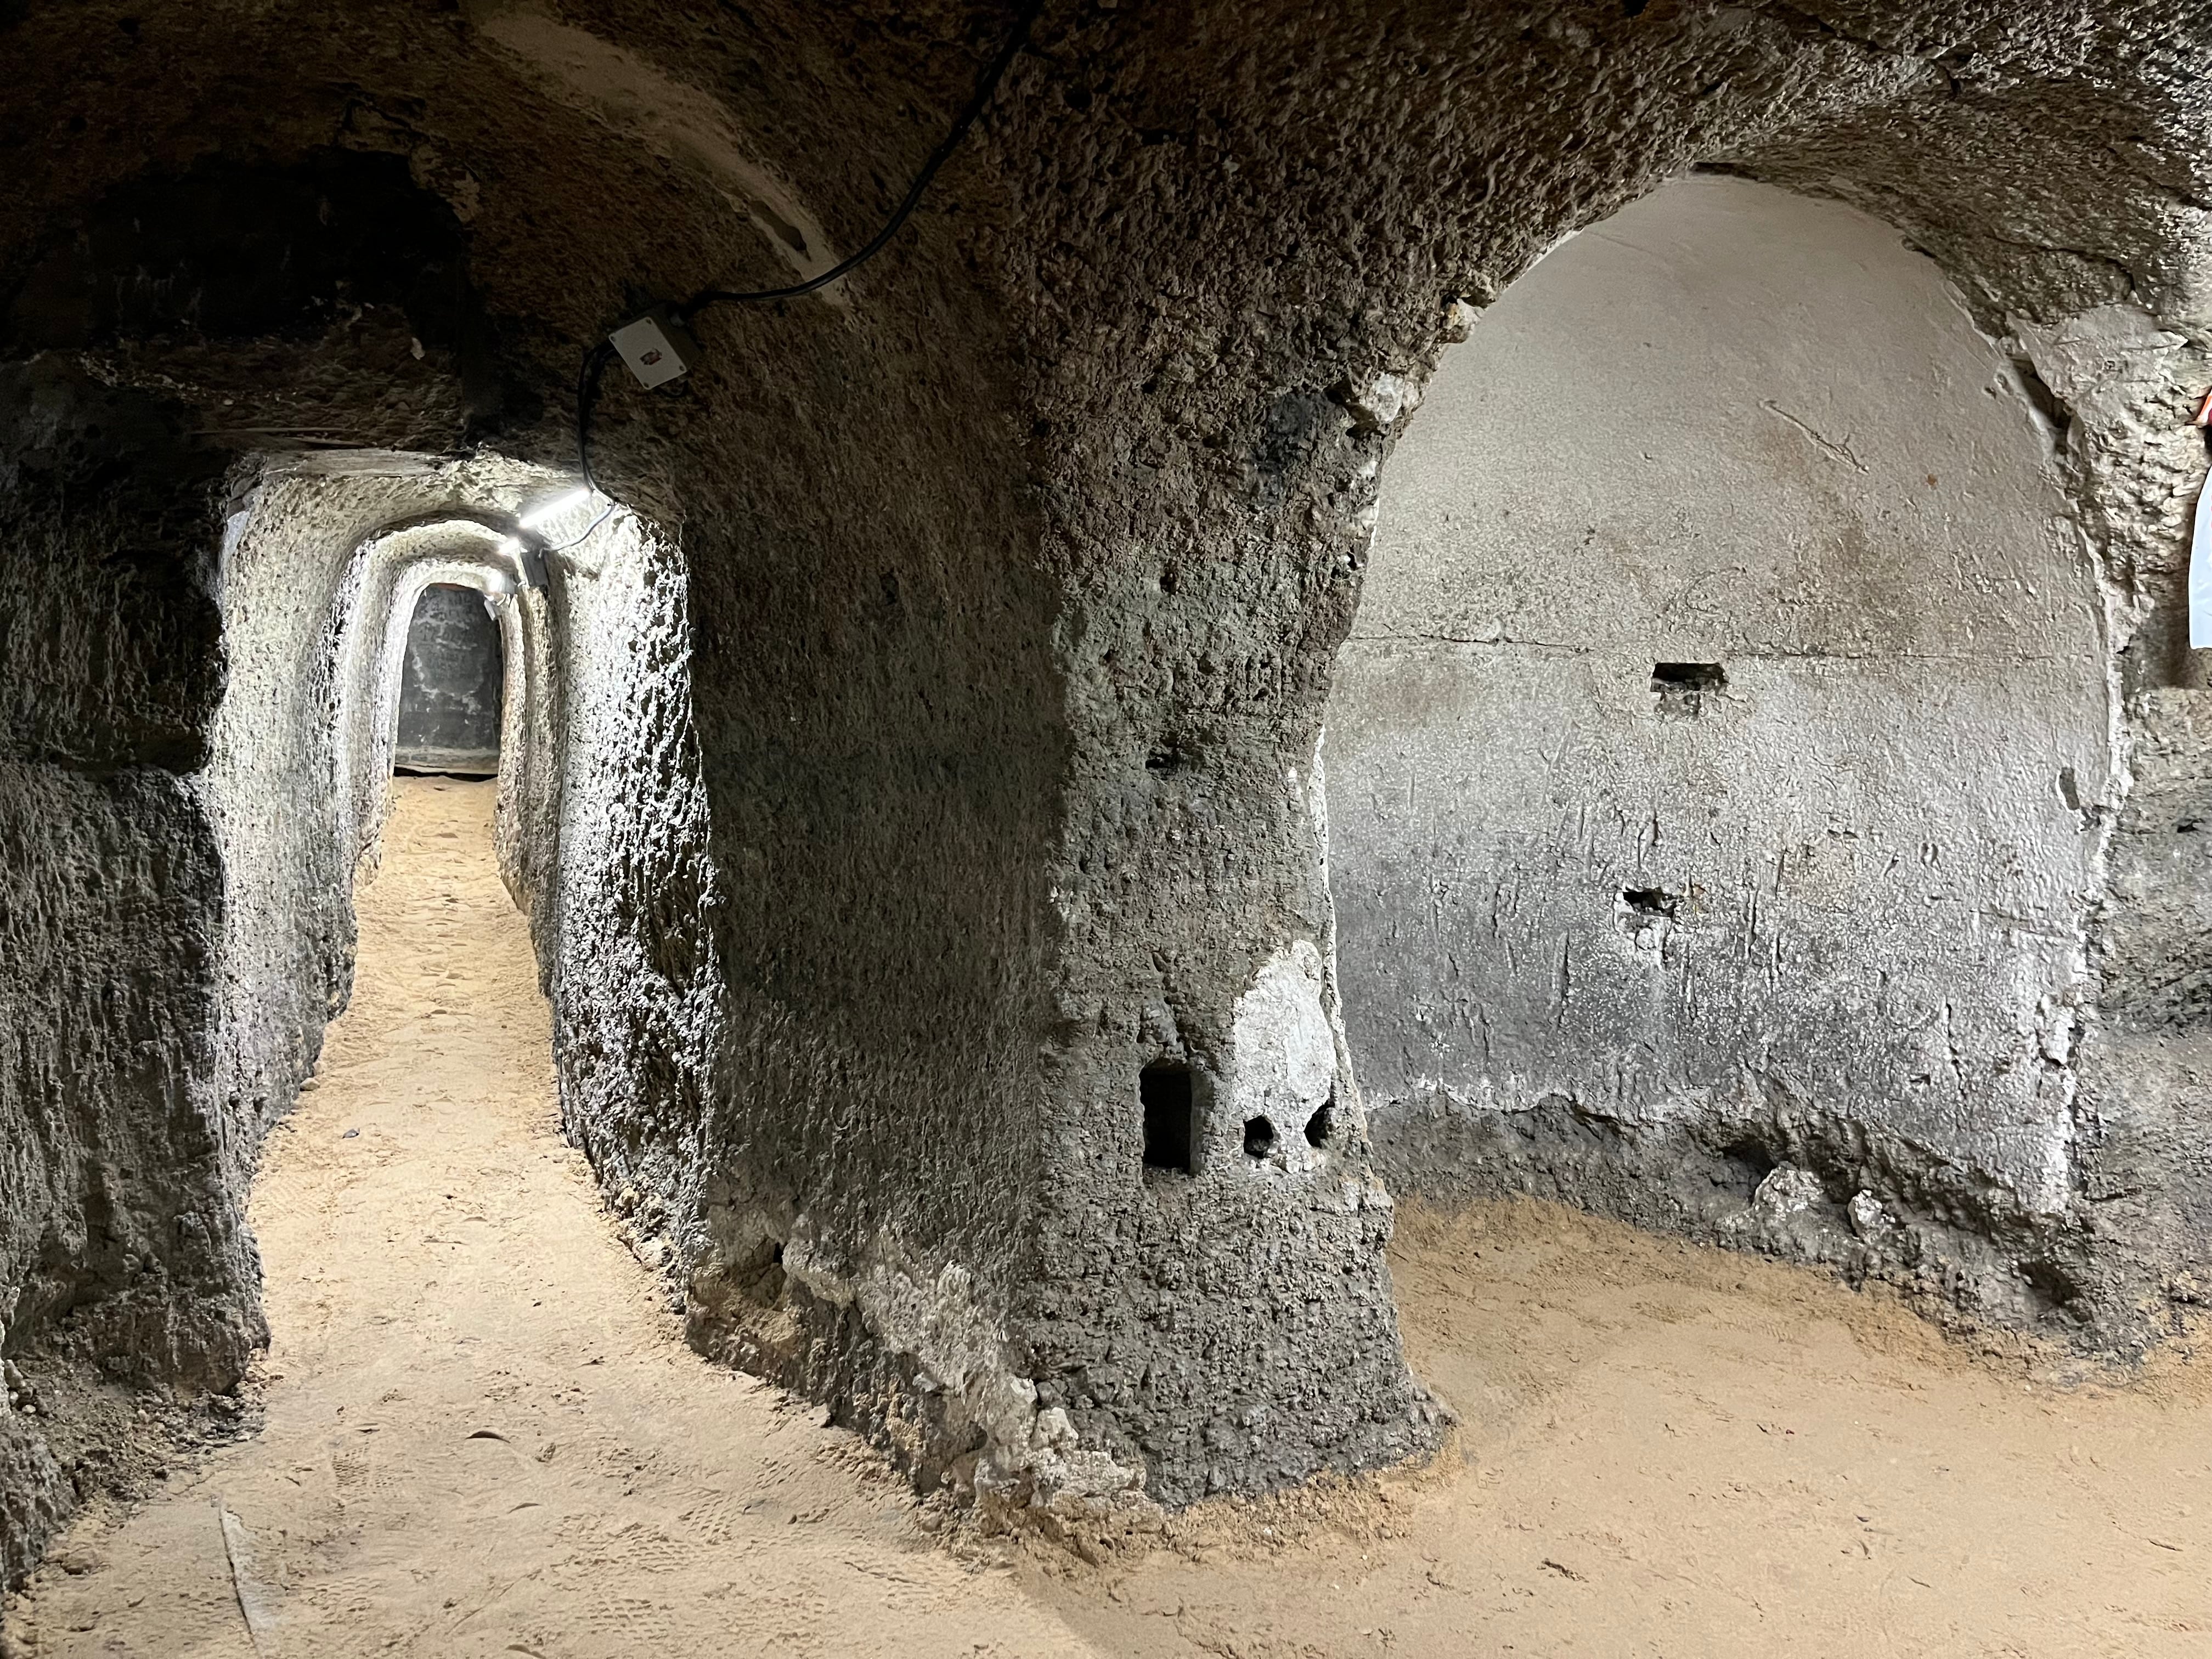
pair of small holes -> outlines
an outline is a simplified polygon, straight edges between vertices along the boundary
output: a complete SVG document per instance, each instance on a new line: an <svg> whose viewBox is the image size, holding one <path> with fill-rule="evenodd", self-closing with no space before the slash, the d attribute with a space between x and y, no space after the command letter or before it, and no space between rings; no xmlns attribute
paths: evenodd
<svg viewBox="0 0 2212 1659"><path fill-rule="evenodd" d="M1263 1115L1249 1119L1244 1127L1243 1149L1247 1156L1258 1159L1271 1156L1279 1139L1273 1121ZM1333 1131L1333 1102L1326 1102L1310 1116L1304 1133L1309 1145L1318 1149L1326 1146Z"/></svg>

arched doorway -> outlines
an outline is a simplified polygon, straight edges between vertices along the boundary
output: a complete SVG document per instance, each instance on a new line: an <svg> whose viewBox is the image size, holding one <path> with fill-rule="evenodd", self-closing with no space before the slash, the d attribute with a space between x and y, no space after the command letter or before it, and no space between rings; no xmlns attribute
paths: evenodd
<svg viewBox="0 0 2212 1659"><path fill-rule="evenodd" d="M409 623L397 715L394 764L397 772L446 774L469 778L493 777L499 772L504 673L503 650L492 599L473 589L451 583L434 583L422 589Z"/></svg>
<svg viewBox="0 0 2212 1659"><path fill-rule="evenodd" d="M1511 289L1445 361L1385 474L1371 574L1328 710L1331 849L1347 1030L1390 1182L1399 1192L1538 1191L1652 1224L1721 1231L1830 1259L1902 1260L1908 1237L1942 1250L2063 1206L2073 1127L2065 1076L2112 753L2098 586L2065 510L2039 390L1971 321L1936 264L1867 216L1735 178L1680 179L1564 245Z"/></svg>

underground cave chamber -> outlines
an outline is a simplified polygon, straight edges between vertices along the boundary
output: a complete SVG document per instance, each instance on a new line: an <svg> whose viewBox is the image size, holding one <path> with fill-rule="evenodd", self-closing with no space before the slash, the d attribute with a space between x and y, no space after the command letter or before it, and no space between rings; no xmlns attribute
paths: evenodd
<svg viewBox="0 0 2212 1659"><path fill-rule="evenodd" d="M658 392L609 376L592 459L614 514L524 521L574 486L580 359L647 301L817 275L875 235L970 88L998 15L861 32L828 13L636 21L503 6L331 22L317 37L157 5L90 38L39 5L4 21L53 72L9 94L24 130L68 133L69 167L22 171L0 219L5 541L0 554L0 1347L12 1364L196 1395L233 1385L264 1334L244 1194L349 983L352 884L373 878L393 770L419 763L407 641L426 603L497 632L496 760L498 856L553 1006L562 1116L698 1348L819 1400L927 1488L1030 1514L1127 1512L1385 1462L1436 1443L1442 1425L1402 1361L1386 1261L1395 1200L1521 1191L1900 1285L1936 1307L2129 1353L2171 1325L2212 1267L2202 722L2181 599L2212 307L2190 43L2146 9L1944 31L1894 6L1844 34L1785 9L1325 9L1297 43L1230 10L1048 15L912 222L835 289L696 319L696 365ZM0 1415L5 1577L81 1495L60 1428ZM101 55L145 46L179 72L119 81Z"/></svg>

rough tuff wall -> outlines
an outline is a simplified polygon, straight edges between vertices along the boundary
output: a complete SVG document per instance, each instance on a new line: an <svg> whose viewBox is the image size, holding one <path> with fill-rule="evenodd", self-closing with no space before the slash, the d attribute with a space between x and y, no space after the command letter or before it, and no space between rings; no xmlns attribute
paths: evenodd
<svg viewBox="0 0 2212 1659"><path fill-rule="evenodd" d="M765 1356L771 1372L835 1400L849 1419L903 1444L925 1476L986 1449L1026 1463L1036 1413L1012 1316L1031 1249L1047 1148L1037 1121L1053 978L1047 867L1066 744L1050 650L1053 589L1037 571L996 326L982 295L935 274L932 226L886 257L871 294L893 284L898 300L812 303L784 318L740 314L702 326L714 354L694 391L715 445L753 459L688 486L681 522L693 587L694 692L712 859L728 882L714 940L731 994L729 1048L717 1056L704 1142L713 1177L698 1223L715 1243L696 1282L702 1341ZM779 1273L759 1276L760 1259L781 1249Z"/></svg>
<svg viewBox="0 0 2212 1659"><path fill-rule="evenodd" d="M9 890L0 902L0 1015L9 1035L0 1087L3 1237L0 1259L11 1396L42 1349L66 1365L103 1362L117 1378L222 1389L235 1379L262 1332L256 1310L237 1291L252 1274L252 1257L234 1199L235 1164L214 1103L212 920L221 890L221 863L196 800L172 774L139 767L86 775L67 765L0 761L0 845L6 847ZM0 1422L0 1571L12 1577L75 1504L68 1443L52 1447L49 1425L9 1410ZM88 957L103 964L98 979L75 970Z"/></svg>
<svg viewBox="0 0 2212 1659"><path fill-rule="evenodd" d="M1984 326L2055 361L2072 319L2108 305L2176 337L2140 406L2168 397L2203 330L2196 251L2209 179L2196 20L2154 5L1486 6L1358 0L1287 13L1248 3L1113 7L1056 4L973 139L884 258L823 300L702 319L702 369L659 398L611 380L600 421L602 477L682 550L706 846L727 901L705 908L732 1035L633 1075L594 1112L630 1126L648 1182L709 1344L786 1321L805 1334L795 1374L928 1469L1082 1492L1184 1497L1389 1455L1428 1435L1393 1340L1382 1249L1389 1218L1340 1044L1315 758L1331 660L1355 606L1378 477L1457 298L1486 302L1560 236L1704 159L1864 200L1954 271ZM242 450L341 446L453 453L475 442L560 466L578 353L641 299L814 270L873 232L1008 21L997 5L775 1L713 13L628 0L264 7L32 3L7 8L0 40L44 71L6 89L0 137L42 162L0 171L6 362L116 396L212 479ZM164 664L143 702L55 679L11 726L33 748L89 711L135 765L189 768L217 673L202 569L215 516L193 510L194 531L120 560L84 556L8 660L88 635L112 643L102 684ZM2185 476L2087 411L2074 422L2100 547L2134 558L2154 616L2171 550L2138 505ZM1203 1127L1188 1176L1144 1173L1139 1069L1175 1057L1191 1066ZM659 911L641 895L610 908L689 988L701 904ZM84 550L111 546L83 491L54 520ZM1258 1104L1282 1152L1247 1160L1241 1132ZM1334 1079L1335 1139L1303 1138ZM2155 650L2130 686L2177 683ZM2100 1119L2121 1125L2124 1063Z"/></svg>
<svg viewBox="0 0 2212 1659"><path fill-rule="evenodd" d="M337 469L320 459L239 470L231 497L210 496L206 586L217 601L226 674L195 769L97 768L7 759L0 803L11 828L0 916L7 929L5 995L15 1043L4 1103L23 1117L7 1126L4 1200L8 1360L42 1414L8 1413L0 1565L11 1578L84 1494L114 1475L108 1447L134 1409L125 1391L150 1388L189 1397L228 1390L264 1333L243 1200L262 1134L294 1098L350 981L352 831L336 763L344 712L375 690L344 684L337 645L358 575L358 550L379 526L453 495L499 504L536 475L512 466L450 469L384 456L381 470ZM395 714L396 673L380 708L386 726Z"/></svg>
<svg viewBox="0 0 2212 1659"><path fill-rule="evenodd" d="M489 776L497 774L504 672L498 623L489 599L465 587L439 583L423 591L409 625L398 714L395 764L404 769Z"/></svg>
<svg viewBox="0 0 2212 1659"><path fill-rule="evenodd" d="M626 517L595 542L589 558L556 566L554 597L562 622L552 665L562 692L555 738L565 764L556 817L544 826L550 879L533 917L543 970L554 1004L564 1129L589 1156L647 1265L678 1271L704 1247L702 1218L720 1214L714 1194L726 1181L701 1143L713 1113L714 1066L730 1035L715 932L727 898L712 859L691 701L689 611L681 556L666 534ZM751 1272L773 1266L759 1237L723 1243L751 1255Z"/></svg>
<svg viewBox="0 0 2212 1659"><path fill-rule="evenodd" d="M241 1199L262 1128L307 1062L338 967L325 937L295 953L295 926L313 939L320 912L287 913L282 870L224 848L225 823L281 824L291 797L282 776L237 766L226 713L268 693L276 711L295 688L264 686L225 650L244 597L225 592L227 482L245 452L314 439L340 409L356 442L453 446L470 404L460 362L480 338L452 212L411 185L403 162L325 149L275 168L188 149L148 170L145 149L123 167L67 142L91 123L18 83L0 120L9 146L34 142L53 164L11 167L0 204L0 1353L48 1409L0 1414L0 1579L16 1575L79 1492L110 1478L100 1453L135 1419L120 1389L218 1391L234 1384L263 1333ZM81 56L127 36L58 15L83 87L114 84ZM236 816L222 780L248 775L254 818ZM0 24L12 50L27 20L15 8Z"/></svg>
<svg viewBox="0 0 2212 1659"><path fill-rule="evenodd" d="M232 1195L238 1149L215 1096L222 868L204 811L179 773L204 759L205 723L216 694L213 499L222 467L192 453L165 413L58 362L16 362L0 373L0 1344L14 1407L20 1371L42 1349L71 1367L106 1364L118 1376L224 1386L262 1335L257 1314L234 1294L252 1259ZM0 1418L0 1580L22 1570L38 1540L73 1504L70 1445L52 1445L43 1423L10 1408Z"/></svg>
<svg viewBox="0 0 2212 1659"><path fill-rule="evenodd" d="M1934 263L1864 215L1740 179L1701 177L1668 185L1555 251L1491 308L1443 364L1390 466L1359 621L1340 662L1328 744L1350 1028L1395 1188L1444 1193L1531 1188L1629 1217L1799 1251L1918 1283L2003 1316L2033 1312L2074 1292L2057 1259L2074 1186L2074 1055L2116 764L2102 596L2052 453L2057 434L2002 349L1979 334Z"/></svg>

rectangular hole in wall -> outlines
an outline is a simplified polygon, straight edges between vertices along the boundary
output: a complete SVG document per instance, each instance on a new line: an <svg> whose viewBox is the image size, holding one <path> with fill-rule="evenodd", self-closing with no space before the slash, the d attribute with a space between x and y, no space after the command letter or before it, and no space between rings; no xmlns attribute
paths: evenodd
<svg viewBox="0 0 2212 1659"><path fill-rule="evenodd" d="M1145 1168L1193 1171L1194 1104L1193 1077L1188 1064L1164 1058L1147 1065L1140 1073L1139 1092L1144 1120L1143 1162Z"/></svg>
<svg viewBox="0 0 2212 1659"><path fill-rule="evenodd" d="M1728 684L1724 670L1719 663L1681 662L1656 662L1653 668L1650 684L1662 714L1695 716L1702 712L1704 696L1721 692Z"/></svg>
<svg viewBox="0 0 2212 1659"><path fill-rule="evenodd" d="M1662 694L1671 690L1716 690L1724 688L1727 678L1722 665L1715 663L1679 662L1657 662L1653 665L1652 689Z"/></svg>

